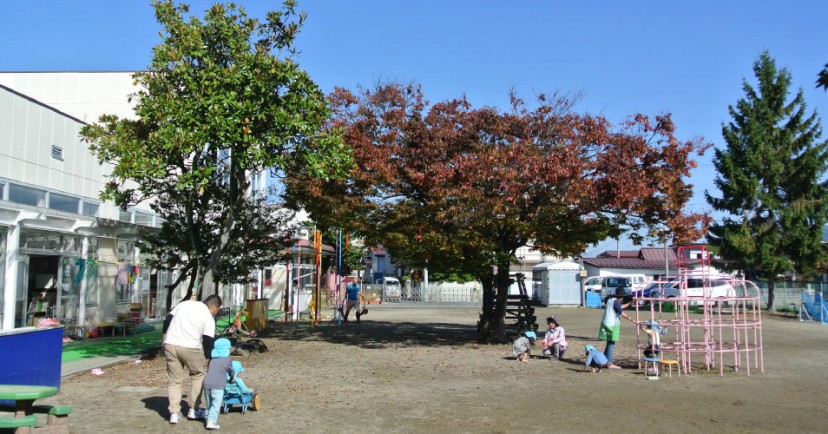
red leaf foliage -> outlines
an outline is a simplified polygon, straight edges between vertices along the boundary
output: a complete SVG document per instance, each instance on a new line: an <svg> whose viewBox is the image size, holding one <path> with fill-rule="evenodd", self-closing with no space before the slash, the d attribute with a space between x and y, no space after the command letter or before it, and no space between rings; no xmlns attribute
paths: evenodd
<svg viewBox="0 0 828 434"><path fill-rule="evenodd" d="M329 225L355 229L370 238L415 256L449 252L456 255L472 246L481 251L510 254L530 241L549 253L580 254L587 245L626 230L649 229L653 235L668 235L677 241L693 240L705 234L709 220L706 215L684 214L681 210L691 195L691 186L684 181L692 166L691 153L704 151L708 146L698 141L680 141L674 136L675 126L668 114L651 118L638 114L616 127L603 117L574 113L571 100L555 95L540 95L531 107L515 96L511 111L473 107L463 98L429 104L418 86L389 84L354 92L337 88L329 98L334 115L330 128L341 129L357 164L348 181L294 181L288 195L311 212L315 220L326 220Z"/></svg>

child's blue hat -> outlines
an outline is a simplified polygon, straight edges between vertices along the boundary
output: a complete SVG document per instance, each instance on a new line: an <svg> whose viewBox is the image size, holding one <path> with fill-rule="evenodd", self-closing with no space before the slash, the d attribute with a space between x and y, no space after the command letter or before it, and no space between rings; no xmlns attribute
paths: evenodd
<svg viewBox="0 0 828 434"><path fill-rule="evenodd" d="M590 345L586 345L585 348L585 355L588 355L589 352L595 349L594 346Z"/></svg>
<svg viewBox="0 0 828 434"><path fill-rule="evenodd" d="M211 353L211 358L229 357L230 353L231 343L228 339L224 338L220 338L215 341L213 349Z"/></svg>
<svg viewBox="0 0 828 434"><path fill-rule="evenodd" d="M234 360L231 365L235 375L237 375L245 370L242 365L240 361L236 360Z"/></svg>
<svg viewBox="0 0 828 434"><path fill-rule="evenodd" d="M532 340L536 340L537 338L537 336L535 332L533 331L525 331L524 334L526 337Z"/></svg>

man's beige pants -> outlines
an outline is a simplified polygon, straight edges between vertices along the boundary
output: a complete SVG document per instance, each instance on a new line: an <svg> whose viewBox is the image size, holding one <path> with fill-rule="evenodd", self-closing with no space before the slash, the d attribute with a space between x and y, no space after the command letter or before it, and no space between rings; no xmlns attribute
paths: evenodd
<svg viewBox="0 0 828 434"><path fill-rule="evenodd" d="M190 409L200 409L202 398L202 386L206 362L202 348L190 348L166 344L164 348L167 372L169 405L168 409L171 414L180 413L181 407L182 390L184 379L184 373L187 372L190 382L190 391L187 397L187 403Z"/></svg>

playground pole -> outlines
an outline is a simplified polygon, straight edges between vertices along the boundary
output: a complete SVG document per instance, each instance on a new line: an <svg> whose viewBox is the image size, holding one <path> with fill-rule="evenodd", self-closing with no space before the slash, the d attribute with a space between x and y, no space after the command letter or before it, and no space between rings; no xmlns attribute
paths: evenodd
<svg viewBox="0 0 828 434"><path fill-rule="evenodd" d="M315 229L314 237L315 265L314 275L316 282L315 286L314 307L314 317L313 326L317 325L319 321L319 313L321 305L320 295L321 289L321 261L322 239L322 232Z"/></svg>
<svg viewBox="0 0 828 434"><path fill-rule="evenodd" d="M339 301L340 287L342 279L342 232L340 228L337 233L337 271L336 288L334 294L335 300L333 308L333 316L335 319L335 324L340 326L342 319L338 314L337 309L339 305Z"/></svg>

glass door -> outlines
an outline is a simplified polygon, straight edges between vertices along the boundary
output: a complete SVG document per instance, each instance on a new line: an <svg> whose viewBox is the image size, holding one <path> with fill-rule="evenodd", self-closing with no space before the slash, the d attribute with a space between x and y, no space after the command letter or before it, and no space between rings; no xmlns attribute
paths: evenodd
<svg viewBox="0 0 828 434"><path fill-rule="evenodd" d="M27 325L27 318L28 308L27 304L28 286L28 257L22 254L18 263L15 303L15 318L14 327L22 327Z"/></svg>
<svg viewBox="0 0 828 434"><path fill-rule="evenodd" d="M58 274L60 276L59 283L59 294L55 316L64 324L77 324L77 319L78 298L80 282L79 281L82 277L78 272L79 266L77 258L65 256L61 256L60 260Z"/></svg>

